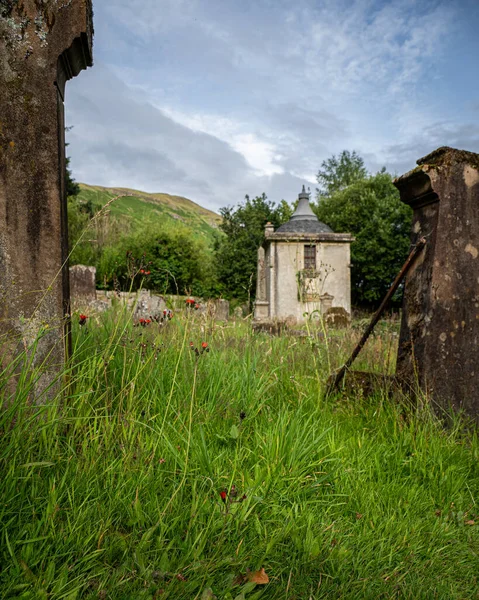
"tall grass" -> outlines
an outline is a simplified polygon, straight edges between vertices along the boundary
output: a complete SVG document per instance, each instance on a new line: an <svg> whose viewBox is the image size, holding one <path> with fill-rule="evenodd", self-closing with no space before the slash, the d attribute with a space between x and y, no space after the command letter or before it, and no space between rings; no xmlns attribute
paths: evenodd
<svg viewBox="0 0 479 600"><path fill-rule="evenodd" d="M15 398L7 398L6 373L1 382L6 405L0 417L1 521L0 597L41 599L108 598L233 599L412 598L468 599L478 597L479 510L476 504L479 487L479 446L475 432L466 433L459 418L446 430L424 409L419 414L389 401L385 392L369 398L323 398L330 364L335 368L345 359L358 333L331 334L327 346L322 339L252 335L247 323L223 326L191 317L176 318L165 326L136 327L124 314L108 314L74 330L74 353L61 395L36 409L30 399L39 372L27 366L19 379ZM359 367L380 371L394 362L394 339L388 329L370 343ZM237 576L263 567L271 582L259 587ZM209 352L201 351L201 342L208 342ZM234 485L238 494L227 497ZM219 492L226 491L226 503Z"/></svg>

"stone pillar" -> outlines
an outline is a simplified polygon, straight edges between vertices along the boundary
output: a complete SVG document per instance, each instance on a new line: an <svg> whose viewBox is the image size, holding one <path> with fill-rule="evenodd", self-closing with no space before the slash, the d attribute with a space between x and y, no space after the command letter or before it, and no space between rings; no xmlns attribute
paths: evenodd
<svg viewBox="0 0 479 600"><path fill-rule="evenodd" d="M428 242L406 278L402 319L397 364L397 374L412 386L418 386L434 403L446 408L450 405L457 409L463 409L475 418L479 417L478 383L479 379L479 154L443 147L419 160L418 167L395 181L402 200L413 208L412 245L424 236Z"/></svg>
<svg viewBox="0 0 479 600"><path fill-rule="evenodd" d="M260 246L258 249L257 278L256 298L254 306L254 320L263 320L268 318L269 312L269 303L267 300L266 290L265 253L264 247Z"/></svg>
<svg viewBox="0 0 479 600"><path fill-rule="evenodd" d="M274 241L270 243L269 262L267 266L270 270L269 283L270 281L269 300L269 318L275 318L277 313L276 297L277 283L277 275L276 268L277 270L276 259L276 244Z"/></svg>
<svg viewBox="0 0 479 600"><path fill-rule="evenodd" d="M64 100L65 82L92 64L92 37L93 33L91 0L54 0L46 1L0 2L0 326L1 352L7 362L20 349L29 347L39 338L34 364L45 366L45 372L37 388L37 396L49 384L63 364L69 341L69 297L67 217L65 183Z"/></svg>

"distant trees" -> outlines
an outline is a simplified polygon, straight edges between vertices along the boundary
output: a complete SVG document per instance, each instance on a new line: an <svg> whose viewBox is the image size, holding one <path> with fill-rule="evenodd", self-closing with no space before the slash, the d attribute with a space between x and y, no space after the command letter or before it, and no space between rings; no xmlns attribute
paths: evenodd
<svg viewBox="0 0 479 600"><path fill-rule="evenodd" d="M321 187L318 191L317 204L314 209L319 219L327 224L336 232L351 232L357 240L351 245L351 260L352 296L353 304L358 306L375 307L385 294L408 254L412 210L400 201L398 192L392 182L392 177L384 168L374 175L367 173L363 160L358 154L345 151L338 157L333 157L323 162L317 176L317 180Z"/></svg>
<svg viewBox="0 0 479 600"><path fill-rule="evenodd" d="M356 182L364 180L369 175L365 167L363 159L354 151L343 150L338 157L334 155L321 163L321 167L317 174L317 180L320 187L317 191L320 196L330 197L331 195L344 189Z"/></svg>
<svg viewBox="0 0 479 600"><path fill-rule="evenodd" d="M244 301L253 300L256 289L257 255L258 247L264 242L264 227L269 220L276 228L289 219L292 213L290 205L284 200L278 205L268 200L265 194L251 198L247 195L244 201L235 207L226 207L219 209L223 219L219 229L226 235L218 236L215 245L215 269L224 296L228 298L234 298Z"/></svg>

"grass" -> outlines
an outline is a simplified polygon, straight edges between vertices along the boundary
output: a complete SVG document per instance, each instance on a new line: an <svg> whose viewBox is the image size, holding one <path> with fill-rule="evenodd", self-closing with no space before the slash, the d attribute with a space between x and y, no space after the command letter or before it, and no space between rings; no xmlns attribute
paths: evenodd
<svg viewBox="0 0 479 600"><path fill-rule="evenodd" d="M369 398L323 398L330 366L337 368L346 357L359 332L332 333L327 340L252 335L248 324L237 322L222 326L194 317L177 316L166 326L135 327L123 314L107 314L74 328L74 354L61 403L57 397L35 412L30 401L37 372L24 369L15 398L0 416L1 521L0 586L1 598L62 599L219 599L223 600L353 598L469 599L478 597L479 510L476 503L479 489L479 445L475 431L466 432L459 417L445 430L427 410L416 412L392 402L381 393ZM387 327L367 345L358 367L379 370L384 363L394 364L394 333ZM248 583L238 575L264 568L271 581L265 586ZM234 484L238 495L223 503L220 492L229 493ZM190 344L199 349L205 340L211 351L197 354Z"/></svg>
<svg viewBox="0 0 479 600"><path fill-rule="evenodd" d="M219 215L202 207L189 199L167 194L154 194L123 188L106 188L99 186L91 186L84 184L80 184L80 193L78 197L80 201L90 201L97 206L104 206L111 198L116 198L108 210L112 216L127 221L132 228L142 227L148 222L156 222L161 221L163 227L177 230L182 228L190 233L194 238L204 240L211 246L221 220Z"/></svg>

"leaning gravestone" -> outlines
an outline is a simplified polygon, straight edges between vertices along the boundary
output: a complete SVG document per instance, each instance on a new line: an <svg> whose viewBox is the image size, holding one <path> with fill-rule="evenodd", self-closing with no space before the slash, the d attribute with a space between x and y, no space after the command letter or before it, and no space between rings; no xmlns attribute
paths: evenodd
<svg viewBox="0 0 479 600"><path fill-rule="evenodd" d="M34 362L35 366L44 365L46 369L37 386L37 398L52 381L63 364L69 344L69 302L68 245L65 176L64 107L65 85L67 81L92 64L92 0L1 0L0 5L0 326L1 354L8 362L19 348L30 347L40 335Z"/></svg>
<svg viewBox="0 0 479 600"><path fill-rule="evenodd" d="M470 416L479 417L479 154L443 147L417 161L419 167L394 181L402 200L413 208L412 245L424 236L427 243L406 278L401 328L397 364L397 376L411 387L417 387L436 405L465 410Z"/></svg>

